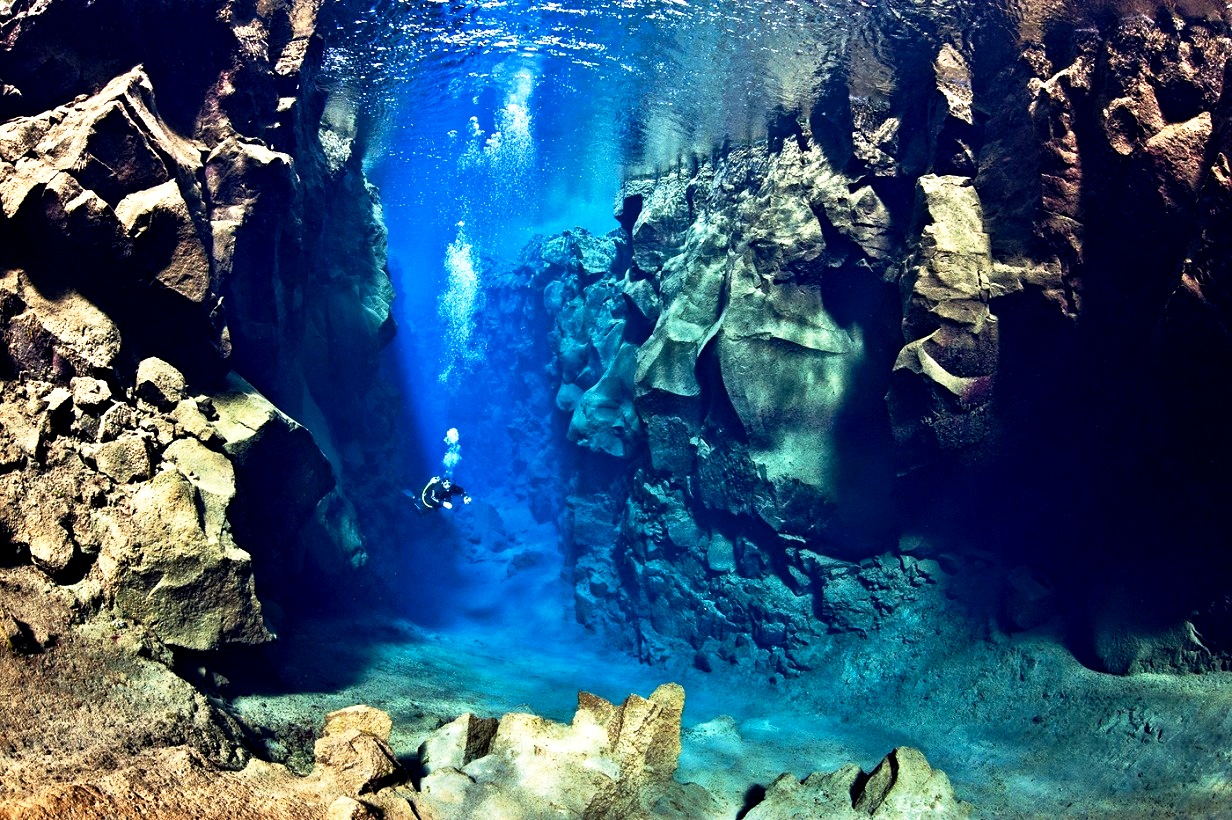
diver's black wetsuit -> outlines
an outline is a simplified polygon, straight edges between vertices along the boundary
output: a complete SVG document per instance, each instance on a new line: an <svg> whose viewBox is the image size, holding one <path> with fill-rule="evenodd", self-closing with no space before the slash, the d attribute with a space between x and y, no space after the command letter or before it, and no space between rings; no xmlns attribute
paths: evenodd
<svg viewBox="0 0 1232 820"><path fill-rule="evenodd" d="M461 497L463 504L469 504L471 500L462 487L438 476L432 478L421 491L419 500L424 510L433 510L443 507L450 510L453 506L452 497Z"/></svg>

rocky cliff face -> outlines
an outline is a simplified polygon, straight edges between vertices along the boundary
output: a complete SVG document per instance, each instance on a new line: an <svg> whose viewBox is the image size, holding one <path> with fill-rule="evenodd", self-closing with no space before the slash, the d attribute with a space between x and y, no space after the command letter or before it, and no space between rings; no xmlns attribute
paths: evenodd
<svg viewBox="0 0 1232 820"><path fill-rule="evenodd" d="M671 172L627 182L612 237L567 236L575 258L563 262L542 249L523 275L554 265L544 295L554 317L559 407L569 416L568 439L604 458L624 489L579 490L569 499L579 618L619 637L651 661L686 655L705 669L726 661L792 676L842 648L851 636L908 636L921 626L956 633L990 615L1011 632L1058 619L1079 657L1108 671L1211 669L1229 663L1228 587L1207 571L1221 547L1219 499L1228 487L1216 468L1230 452L1215 383L1228 364L1224 220L1229 196L1226 73L1229 42L1223 20L1198 8L1135 14L1113 9L979 17L964 38L942 26L907 48L870 53L886 83L871 92L860 75L836 76L816 110L785 113L769 144L731 149Z"/></svg>
<svg viewBox="0 0 1232 820"><path fill-rule="evenodd" d="M192 393L208 397L231 391L226 373L235 372L291 416L312 421L320 444L334 457L343 491L375 436L364 438L353 419L376 401L376 354L393 332L379 206L346 140L321 122L327 92L316 79L324 42L315 34L320 3L189 3L138 9L127 3L48 2L5 9L0 74L5 84L0 187L3 268L8 271L5 377L66 385L76 376L102 379L117 398L131 397L138 361L156 355L182 374ZM235 526L245 547L259 546L273 567L301 564L290 544L332 482L320 463L282 490L271 486L299 471L256 449L237 476L247 520ZM339 495L318 527L328 533L355 532L352 506ZM340 545L343 562L363 562L363 542L353 534ZM196 31L190 48L154 32Z"/></svg>
<svg viewBox="0 0 1232 820"><path fill-rule="evenodd" d="M379 205L345 139L320 124L326 92L316 77L324 43L316 32L320 2L145 3L50 1L0 4L0 418L0 617L8 637L0 661L6 689L42 652L71 679L89 666L82 658L144 678L174 706L121 705L116 713L167 724L149 731L148 743L193 742L216 763L243 761L234 726L165 668L200 653L267 642L284 609L309 606L315 570L359 566L366 547L346 492L393 418L376 382L376 355L393 331ZM119 728L106 719L88 740L46 734L0 751L19 771L34 748L106 748ZM51 728L72 699L51 700L39 721Z"/></svg>

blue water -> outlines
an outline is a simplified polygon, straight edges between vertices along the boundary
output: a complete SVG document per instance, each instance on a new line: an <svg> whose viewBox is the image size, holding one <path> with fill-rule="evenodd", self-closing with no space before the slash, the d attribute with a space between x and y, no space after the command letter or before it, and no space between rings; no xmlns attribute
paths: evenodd
<svg viewBox="0 0 1232 820"><path fill-rule="evenodd" d="M379 187L389 236L389 260L398 294L395 315L405 330L394 343L410 389L425 404L414 413L426 450L442 434L432 381L457 376L457 363L483 358L477 340L467 337L468 291L481 293L484 274L513 258L532 236L580 226L600 235L614 228L613 203L624 176L680 166L731 144L763 140L775 119L811 110L826 83L838 75L866 105L875 108L894 91L887 52L929 47L942 35L934 19L947 21L951 36L992 5L982 0L729 0L719 3L677 0L494 0L445 3L438 0L335 0L324 8L325 19L337 29L323 81L332 89L326 118L353 123L369 177Z"/></svg>
<svg viewBox="0 0 1232 820"><path fill-rule="evenodd" d="M447 408L434 381L450 382L482 355L482 342L466 332L485 274L514 257L531 236L579 226L600 234L615 228L613 204L625 173L665 168L711 152L726 142L762 138L770 112L778 108L807 109L845 31L858 19L859 4L741 2L691 5L682 0L446 3L379 0L368 7L340 2L333 6L344 45L328 54L332 109L357 122L369 177L379 187L389 236L389 260L398 294L394 312L404 330L394 344L411 393L422 398L415 417L422 447L433 450Z"/></svg>
<svg viewBox="0 0 1232 820"><path fill-rule="evenodd" d="M502 396L485 397L496 422L480 430L461 423L496 356L481 330L487 282L508 266L531 236L580 226L598 234L617 227L612 212L623 178L688 163L727 144L763 140L780 112L808 111L836 71L871 109L893 91L881 52L939 36L929 16L961 29L984 0L751 0L693 4L680 0L580 0L576 2L379 0L367 6L339 0L332 5L345 45L327 55L333 117L353 121L369 177L381 191L400 331L389 351L391 371L400 375L423 477L448 470L446 430L460 428L455 478L477 493L476 508L426 522L407 537L399 567L407 588L402 615L416 625L342 639L355 657L339 654L340 680L320 678L318 633L301 650L306 678L288 681L297 695L238 704L242 710L274 709L303 717L362 701L390 709L400 753L411 754L434 716L525 709L567 720L576 689L590 689L617 700L630 690L648 694L666 672L641 668L576 627L554 521L534 521L514 492L523 478L513 465L499 465ZM897 742L918 745L955 779L960 794L992 807L1035 805L1026 816L1056 816L1074 799L1110 794L1123 775L1100 770L1105 761L1144 761L1162 773L1175 763L1169 749L1140 750L1141 741L1120 727L1124 702L1148 703L1179 726L1200 703L1229 705L1232 686L1213 680L1179 692L1163 681L1105 679L1085 670L1052 642L1036 646L1031 699L1006 694L1023 686L1003 661L1018 649L972 646L971 657L947 658L874 689L858 669L827 670L781 694L771 683L684 671L691 696L682 773L740 800L743 788L790 769L800 776L853 759L868 769ZM532 569L507 575L509 551L524 551ZM1193 754L1195 772L1211 771L1206 748ZM1037 721L1043 699L1052 697L1051 725ZM870 645L872 656L903 649ZM1082 779L1058 775L1086 766Z"/></svg>

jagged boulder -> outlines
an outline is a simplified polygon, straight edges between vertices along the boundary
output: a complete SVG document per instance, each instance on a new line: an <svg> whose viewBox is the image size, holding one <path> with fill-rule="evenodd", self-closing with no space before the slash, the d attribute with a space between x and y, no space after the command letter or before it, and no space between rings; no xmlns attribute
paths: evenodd
<svg viewBox="0 0 1232 820"><path fill-rule="evenodd" d="M957 800L945 772L931 768L922 752L909 747L899 747L888 754L870 774L854 804L856 810L876 817L903 818L933 815L951 818L964 817L970 814L971 808Z"/></svg>
<svg viewBox="0 0 1232 820"><path fill-rule="evenodd" d="M125 484L150 478L153 470L148 440L144 436L137 434L120 435L113 440L100 444L88 451L87 455L92 457L99 471L118 483Z"/></svg>
<svg viewBox="0 0 1232 820"><path fill-rule="evenodd" d="M78 555L77 546L72 533L72 516L75 491L74 484L83 477L81 469L67 465L36 477L27 477L20 473L11 473L0 477L0 527L11 546L25 551L36 566L53 577L63 575Z"/></svg>
<svg viewBox="0 0 1232 820"><path fill-rule="evenodd" d="M98 272L74 284L92 299L102 304L130 336L157 353L201 366L226 351L226 330L216 312L218 302L201 181L203 168L201 147L175 134L158 115L152 82L140 67L116 77L97 93L41 115L15 120L0 127L0 199L6 219L0 226L4 234L21 235L24 241L6 243L0 262L21 265L62 287L67 271L87 263Z"/></svg>
<svg viewBox="0 0 1232 820"><path fill-rule="evenodd" d="M814 772L802 781L789 773L782 774L768 786L762 799L743 816L752 820L788 820L808 817L847 820L868 816L853 809L853 793L858 793L858 784L867 776L856 764L848 764L835 771L827 773Z"/></svg>
<svg viewBox="0 0 1232 820"><path fill-rule="evenodd" d="M177 468L166 470L138 486L131 499L131 522L114 521L115 529L103 544L98 563L104 590L121 612L144 623L166 644L196 650L211 650L229 643L252 644L270 640L254 590L250 555L236 547L223 523L226 470L203 476L190 466L194 480ZM194 463L190 452L179 456L188 465Z"/></svg>
<svg viewBox="0 0 1232 820"><path fill-rule="evenodd" d="M234 465L240 508L236 519L237 537L272 558L281 555L295 537L300 527L312 516L317 504L335 484L331 467L307 429L282 412L252 386L236 374L232 373L227 376L227 389L208 398L217 418L211 423L223 441L223 450Z"/></svg>
<svg viewBox="0 0 1232 820"><path fill-rule="evenodd" d="M24 271L10 270L0 273L0 336L4 343L0 356L0 367L38 379L66 382L74 375L90 376L110 370L119 354L122 339L118 327L94 302L71 289L44 290L39 288Z"/></svg>
<svg viewBox="0 0 1232 820"><path fill-rule="evenodd" d="M5 216L20 221L23 210L37 208L39 201L56 203L61 217L73 217L79 200L93 218L106 220L109 230L120 224L114 209L129 194L154 189L171 179L190 190L188 200L201 201L191 193L201 165L199 150L172 133L158 118L151 81L139 67L115 78L96 94L38 116L18 119L0 126L0 156L7 164L0 175L0 186L5 192ZM123 229L116 237L125 237Z"/></svg>
<svg viewBox="0 0 1232 820"><path fill-rule="evenodd" d="M143 360L139 363L136 375L135 390L136 397L161 410L169 410L184 398L187 384L182 373L168 363L160 359L152 357Z"/></svg>
<svg viewBox="0 0 1232 820"><path fill-rule="evenodd" d="M915 251L900 282L906 304L903 326L907 342L895 360L888 400L895 437L901 447L918 459L948 451L971 459L987 458L995 448L995 419L992 412L999 348L998 318L989 309L991 275L993 271L990 238L985 232L978 194L965 177L922 176L917 185L916 221L921 227Z"/></svg>
<svg viewBox="0 0 1232 820"><path fill-rule="evenodd" d="M98 411L110 403L112 396L110 385L104 380L85 377L74 377L70 382L73 404L75 408L86 411Z"/></svg>
<svg viewBox="0 0 1232 820"><path fill-rule="evenodd" d="M790 774L783 774L769 786L763 799L744 816L752 820L785 820L804 817L821 817L848 820L869 816L898 820L929 817L946 818L963 818L972 815L972 807L956 798L945 773L931 767L921 752L909 747L898 747L888 754L869 775L853 763L829 773L813 773L801 782Z"/></svg>
<svg viewBox="0 0 1232 820"><path fill-rule="evenodd" d="M460 770L472 761L488 754L499 723L497 719L480 717L467 713L433 732L419 747L419 760L426 774L436 770L450 768Z"/></svg>
<svg viewBox="0 0 1232 820"><path fill-rule="evenodd" d="M463 762L461 768L435 766L421 782L415 804L434 816L465 818L504 816L537 817L560 815L601 819L711 816L717 808L709 794L695 784L682 785L672 780L680 751L680 721L685 697L681 687L666 683L646 699L632 695L619 706L587 693L579 693L579 707L570 726L527 714L505 714L488 740L491 726L467 716L441 729L424 744L440 759ZM467 752L478 756L466 763Z"/></svg>
<svg viewBox="0 0 1232 820"><path fill-rule="evenodd" d="M115 206L116 213L137 250L137 258L133 260L136 274L153 281L193 303L202 304L212 293L212 276L211 261L200 232L200 227L176 180L170 179L164 183L129 194Z"/></svg>
<svg viewBox="0 0 1232 820"><path fill-rule="evenodd" d="M391 722L388 714L366 706L357 706L327 714L324 735L315 742L314 750L317 774L346 796L352 797L376 791L395 781L403 774L388 741Z"/></svg>

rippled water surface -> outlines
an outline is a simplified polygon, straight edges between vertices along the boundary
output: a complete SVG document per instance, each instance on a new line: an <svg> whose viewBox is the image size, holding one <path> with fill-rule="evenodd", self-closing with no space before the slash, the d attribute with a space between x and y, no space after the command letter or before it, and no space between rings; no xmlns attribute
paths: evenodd
<svg viewBox="0 0 1232 820"><path fill-rule="evenodd" d="M605 229L621 174L667 167L732 141L759 140L775 117L810 111L825 84L838 77L864 100L893 93L892 52L923 47L941 36L958 36L993 4L971 0L734 0L716 3L679 0L610 0L453 2L379 0L367 7L340 0L331 7L343 44L330 53L328 72L337 89L334 103L344 117L357 114L369 138L368 159L396 235L406 224L421 232L430 224L441 230L469 219L472 239L496 251L520 244L528 229L580 223Z"/></svg>

